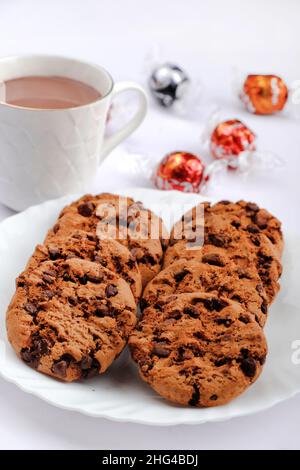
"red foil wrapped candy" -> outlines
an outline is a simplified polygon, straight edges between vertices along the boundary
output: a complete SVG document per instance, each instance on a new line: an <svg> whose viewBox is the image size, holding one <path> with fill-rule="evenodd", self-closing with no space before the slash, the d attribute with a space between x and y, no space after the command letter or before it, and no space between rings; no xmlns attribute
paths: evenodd
<svg viewBox="0 0 300 470"><path fill-rule="evenodd" d="M158 189L167 190L177 190L185 192L191 192L198 193L199 191L201 183L205 181L205 166L197 156L187 152L178 151L169 154L165 156L156 169L153 176L153 182Z"/></svg>
<svg viewBox="0 0 300 470"><path fill-rule="evenodd" d="M275 75L248 75L244 83L243 88L240 94L240 97L249 112L262 115L267 114L272 114L282 110L286 103L288 96L288 91L287 87L282 79Z"/></svg>
<svg viewBox="0 0 300 470"><path fill-rule="evenodd" d="M236 119L232 119L219 123L215 128L210 137L210 151L214 158L228 160L230 168L235 168L237 162L237 158L241 152L248 151L255 151L255 146L254 142L256 137L252 131L240 121Z"/></svg>

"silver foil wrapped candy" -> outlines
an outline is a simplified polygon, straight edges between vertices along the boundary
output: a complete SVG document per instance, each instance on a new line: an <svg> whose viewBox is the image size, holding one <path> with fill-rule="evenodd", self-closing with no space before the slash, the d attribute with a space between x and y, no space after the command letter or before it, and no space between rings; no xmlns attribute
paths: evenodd
<svg viewBox="0 0 300 470"><path fill-rule="evenodd" d="M179 100L184 97L189 86L190 80L184 71L176 65L168 63L166 63L155 68L150 77L149 82L150 89L153 95L162 106L167 107L171 107L175 101Z"/></svg>

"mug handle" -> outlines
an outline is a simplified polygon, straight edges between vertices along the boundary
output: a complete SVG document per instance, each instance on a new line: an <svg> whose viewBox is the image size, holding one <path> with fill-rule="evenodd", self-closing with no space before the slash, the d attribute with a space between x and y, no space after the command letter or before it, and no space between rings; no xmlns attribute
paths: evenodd
<svg viewBox="0 0 300 470"><path fill-rule="evenodd" d="M100 157L100 163L111 151L115 147L129 135L140 125L144 118L147 112L148 102L146 94L143 88L134 82L128 81L123 82L119 82L114 85L112 92L112 100L116 95L125 91L133 90L137 92L139 98L138 109L137 111L130 121L125 124L121 129L117 131L112 135L105 138L103 144Z"/></svg>

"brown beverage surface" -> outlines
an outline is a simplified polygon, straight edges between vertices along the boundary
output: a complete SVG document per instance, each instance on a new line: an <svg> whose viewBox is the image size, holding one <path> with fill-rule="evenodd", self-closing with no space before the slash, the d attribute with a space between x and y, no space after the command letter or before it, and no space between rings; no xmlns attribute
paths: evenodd
<svg viewBox="0 0 300 470"><path fill-rule="evenodd" d="M90 103L101 97L100 93L92 87L82 82L65 77L55 76L27 76L5 81L4 86L5 94L4 101L9 104L16 105L22 107L44 109L56 109L76 107Z"/></svg>

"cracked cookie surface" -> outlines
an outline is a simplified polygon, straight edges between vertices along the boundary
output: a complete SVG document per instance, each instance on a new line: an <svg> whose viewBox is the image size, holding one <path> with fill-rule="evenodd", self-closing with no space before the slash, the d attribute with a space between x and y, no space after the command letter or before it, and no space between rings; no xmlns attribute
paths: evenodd
<svg viewBox="0 0 300 470"><path fill-rule="evenodd" d="M281 227L281 223L278 219L265 209L260 208L257 204L251 202L239 201L235 203L223 200L213 205L207 202L202 203L185 213L182 219L175 224L172 230L170 239L172 244L178 239L187 238L193 239L196 232L201 237L204 225L208 227L222 223L224 228L229 227L251 234L264 234L270 241L276 254L281 258L284 242ZM185 225L181 225L184 219Z"/></svg>
<svg viewBox="0 0 300 470"><path fill-rule="evenodd" d="M7 326L8 338L16 352L24 362L39 371L65 381L71 381L103 373L124 348L128 337L136 323L136 304L132 293L127 283L115 273L96 263L74 258L64 260L46 261L34 269L25 271L16 280L16 292L7 310Z"/></svg>
<svg viewBox="0 0 300 470"><path fill-rule="evenodd" d="M265 209L260 207L254 203L241 200L235 203L228 201L221 201L211 206L210 210L216 214L222 214L222 216L226 217L230 224L243 230L251 233L263 233L271 242L278 255L281 256L283 251L284 242L281 227L281 222L273 215Z"/></svg>
<svg viewBox="0 0 300 470"><path fill-rule="evenodd" d="M143 309L150 305L159 304L166 296L174 294L198 292L210 293L237 301L245 308L246 313L245 318L246 323L249 314L253 316L260 326L264 326L267 319L268 305L267 296L262 283L255 269L241 270L232 263L227 264L223 264L222 258L216 255L207 256L202 257L202 262L195 260L185 260L183 259L173 263L157 275L147 286L144 291L141 301L141 305Z"/></svg>
<svg viewBox="0 0 300 470"><path fill-rule="evenodd" d="M96 196L87 195L63 209L57 222L54 226L48 233L47 237L52 238L56 235L58 236L67 237L71 231L78 230L85 231L97 236L100 239L114 239L128 248L138 265L141 272L143 287L160 271L164 251L168 243L168 234L161 219L151 211L143 207L142 203L135 202L130 198L126 198L104 193Z"/></svg>
<svg viewBox="0 0 300 470"><path fill-rule="evenodd" d="M129 340L132 357L138 365L141 377L161 396L178 404L205 407L225 404L245 391L260 375L267 351L266 340L262 329L250 315L248 323L244 322L245 310L236 302L209 294L199 293L188 293L169 296L159 306L146 308L140 321Z"/></svg>
<svg viewBox="0 0 300 470"><path fill-rule="evenodd" d="M179 259L196 259L201 262L203 255L218 253L224 259L226 264L232 262L242 270L255 269L260 277L267 294L269 304L273 301L277 294L280 287L278 281L282 272L282 267L279 256L276 252L270 240L262 233L249 233L234 227L225 220L227 219L215 214L209 214L205 219L205 227L203 231L202 221L196 226L187 222L185 229L185 238L176 241L172 238L174 230L178 230L175 226L171 233L171 243L166 251L164 259L164 268Z"/></svg>
<svg viewBox="0 0 300 470"><path fill-rule="evenodd" d="M43 245L37 246L27 265L27 269L33 269L43 262L50 260L77 258L93 261L120 275L129 285L137 302L140 298L142 287L141 276L135 259L126 247L115 240L99 240L97 236L81 230L76 230L70 233L66 236L61 236L49 234Z"/></svg>

